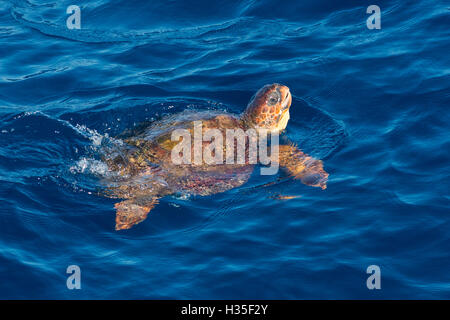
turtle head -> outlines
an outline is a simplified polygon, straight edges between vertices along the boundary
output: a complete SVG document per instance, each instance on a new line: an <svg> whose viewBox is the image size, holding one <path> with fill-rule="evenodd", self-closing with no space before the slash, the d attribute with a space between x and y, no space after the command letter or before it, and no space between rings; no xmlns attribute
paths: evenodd
<svg viewBox="0 0 450 320"><path fill-rule="evenodd" d="M278 84L269 84L271 85L266 85L259 90L257 92L251 100L242 116L248 127L261 128L269 130L271 132L279 132L285 129L290 118L289 111L290 105L291 107L292 97L288 87Z"/></svg>

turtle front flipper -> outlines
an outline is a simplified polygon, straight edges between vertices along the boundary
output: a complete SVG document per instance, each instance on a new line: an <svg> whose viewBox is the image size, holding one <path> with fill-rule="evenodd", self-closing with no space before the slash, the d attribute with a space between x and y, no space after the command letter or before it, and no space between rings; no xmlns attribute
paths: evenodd
<svg viewBox="0 0 450 320"><path fill-rule="evenodd" d="M304 153L296 147L292 145L279 145L279 164L287 170L289 174L296 179L300 179L303 184L319 188L326 189L329 174L324 170L322 161L314 158Z"/></svg>
<svg viewBox="0 0 450 320"><path fill-rule="evenodd" d="M153 207L158 203L158 198L142 199L135 199L137 198L123 201L115 204L116 212L116 225L115 229L117 230L130 229L134 225L139 223L146 219L148 214Z"/></svg>

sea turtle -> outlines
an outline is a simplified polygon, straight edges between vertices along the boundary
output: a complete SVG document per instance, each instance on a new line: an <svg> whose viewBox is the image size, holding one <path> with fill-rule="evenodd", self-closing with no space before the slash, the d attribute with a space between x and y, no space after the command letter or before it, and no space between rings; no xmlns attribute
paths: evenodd
<svg viewBox="0 0 450 320"><path fill-rule="evenodd" d="M278 133L286 128L290 116L289 111L292 101L292 97L288 87L278 84L271 84L263 87L254 95L244 112L239 116L221 112L203 111L184 112L172 115L155 122L139 126L138 128L121 135L123 144L120 148L106 152L104 159L111 173L116 173L106 181L107 185L104 195L123 200L115 204L116 214L116 230L127 229L144 220L152 208L158 203L158 199L171 194L208 195L222 192L242 185L248 180L254 168L254 163L249 161L249 137L246 138L244 162L226 163L212 163L200 157L200 162L187 163L174 161L173 152L186 137L174 141L173 134L175 130L182 129L195 135L195 126L201 123L201 132L206 133L208 129L216 129L212 131L225 135L228 129L243 130L254 129L260 132L264 130L274 133ZM322 162L305 154L293 144L279 145L278 157L270 156L270 160L277 163L296 179L300 179L304 184L325 189L328 175L324 170ZM201 142L202 150L210 150L212 157L223 150L221 157L225 156L228 148L233 147L233 158L238 149L236 141L229 145L224 142L221 144L222 150L212 148L213 142L217 142L215 135L213 139ZM190 161L200 151L189 141L188 150L174 152L180 156L186 155Z"/></svg>

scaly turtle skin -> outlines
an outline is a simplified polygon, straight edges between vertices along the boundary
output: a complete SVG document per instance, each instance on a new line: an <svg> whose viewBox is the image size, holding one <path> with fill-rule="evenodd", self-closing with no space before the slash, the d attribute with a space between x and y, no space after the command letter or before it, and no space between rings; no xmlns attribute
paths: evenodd
<svg viewBox="0 0 450 320"><path fill-rule="evenodd" d="M288 87L276 83L262 87L252 99L244 113L240 116L209 111L195 112L184 112L167 117L161 120L128 133L124 147L104 158L110 170L117 173L116 178L110 180L105 195L109 197L123 199L123 201L115 204L116 212L116 230L127 229L144 220L149 212L158 202L159 198L176 193L199 195L203 196L218 193L241 186L248 180L255 166L249 163L248 154L249 138L246 137L245 161L241 163L208 164L204 158L200 163L175 164L172 160L172 151L179 141L172 141L172 132L177 129L186 129L194 138L194 126L201 121L202 135L209 129L216 129L223 137L222 150L225 157L226 149L225 137L227 129L241 129L245 131L249 129L264 129L270 132L280 132L286 128L289 118L289 110L292 100ZM310 157L292 145L279 145L279 157L270 161L277 161L290 175L308 185L325 189L328 175L323 169L322 161ZM212 141L202 141L202 151L212 146ZM196 152L192 142L191 149L192 156Z"/></svg>

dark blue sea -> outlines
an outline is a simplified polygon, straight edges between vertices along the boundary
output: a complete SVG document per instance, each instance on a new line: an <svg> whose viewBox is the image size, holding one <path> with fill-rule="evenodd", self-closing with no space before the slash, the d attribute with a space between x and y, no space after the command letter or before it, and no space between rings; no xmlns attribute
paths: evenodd
<svg viewBox="0 0 450 320"><path fill-rule="evenodd" d="M243 1L43 0L1 0L0 5L0 299L414 299L450 299L450 16L449 2L427 0L417 1L303 1L247 0ZM329 178L327 190L309 187L280 173L274 176L253 175L244 186L206 197L170 196L162 199L146 220L129 230L115 231L115 200L100 196L98 191L108 171L100 153L104 142L144 121L152 121L188 109L241 113L254 93L263 85L277 82L290 87L293 99L286 136L311 156L322 159ZM374 3L381 8L381 29L368 29L366 8ZM369 290L366 283L368 265L380 266L382 288ZM78 5L81 9L81 29L67 29L67 6ZM69 265L78 265L81 271L81 290L66 287ZM289 200L280 200L284 195L295 197Z"/></svg>

